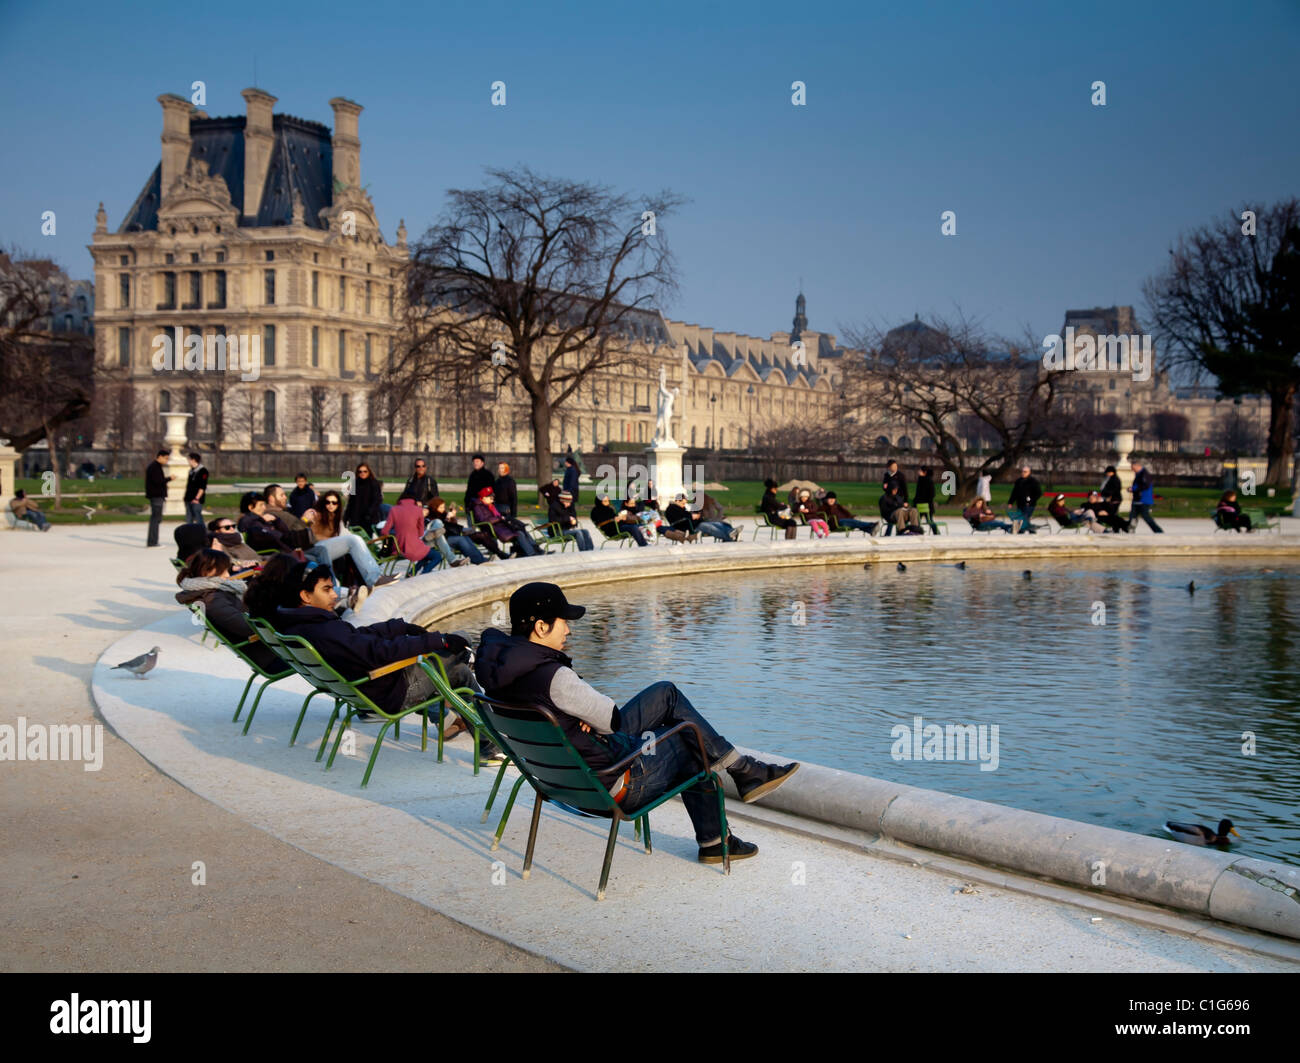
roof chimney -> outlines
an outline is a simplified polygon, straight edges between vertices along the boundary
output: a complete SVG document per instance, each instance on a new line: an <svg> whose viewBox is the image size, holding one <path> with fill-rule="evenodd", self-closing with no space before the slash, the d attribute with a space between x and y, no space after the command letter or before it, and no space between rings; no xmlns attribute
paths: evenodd
<svg viewBox="0 0 1300 1063"><path fill-rule="evenodd" d="M334 113L334 134L332 140L333 162L333 178L351 188L359 188L361 183L360 166L360 142L358 134L358 117L364 107L343 97L335 97L329 101Z"/></svg>
<svg viewBox="0 0 1300 1063"><path fill-rule="evenodd" d="M246 102L243 215L248 218L256 218L260 210L261 198L269 168L274 140L273 133L272 110L277 98L257 88L247 88L240 93Z"/></svg>
<svg viewBox="0 0 1300 1063"><path fill-rule="evenodd" d="M163 109L163 130L161 136L161 166L160 199L165 199L172 184L186 169L191 146L190 133L190 117L191 105L188 100L173 94L163 94L157 98Z"/></svg>

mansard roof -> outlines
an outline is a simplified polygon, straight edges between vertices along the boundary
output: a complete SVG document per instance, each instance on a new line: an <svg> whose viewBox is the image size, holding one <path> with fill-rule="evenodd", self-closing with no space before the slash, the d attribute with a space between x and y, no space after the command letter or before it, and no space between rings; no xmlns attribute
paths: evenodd
<svg viewBox="0 0 1300 1063"><path fill-rule="evenodd" d="M289 115L272 115L273 142L269 166L257 218L244 219L244 135L246 116L210 118L190 117L191 148L187 164L195 160L206 165L208 175L223 179L232 203L240 215L240 226L263 227L291 225L295 190L303 202L305 226L317 229L327 229L318 212L333 204L332 144L328 126ZM161 162L154 170L121 225L118 232L157 231L161 188Z"/></svg>

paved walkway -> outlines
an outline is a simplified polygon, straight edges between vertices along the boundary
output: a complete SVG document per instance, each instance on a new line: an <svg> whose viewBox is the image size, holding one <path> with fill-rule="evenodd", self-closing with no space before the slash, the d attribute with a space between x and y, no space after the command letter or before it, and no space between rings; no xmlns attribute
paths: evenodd
<svg viewBox="0 0 1300 1063"><path fill-rule="evenodd" d="M530 801L517 808L499 853L488 852L489 826L478 823L490 777L471 775L464 739L439 766L409 732L382 752L370 788L357 788L375 727L357 727L357 751L326 774L313 758L325 715L314 709L296 748L285 743L301 695L287 682L269 692L246 739L228 720L244 679L230 654L209 649L170 598L173 587L164 549L146 552L137 543L144 529L118 526L0 536L0 570L15 608L2 622L18 664L14 702L30 719L88 722L84 682L99 647L110 664L159 644L160 666L143 682L96 665L93 677L104 718L124 741L108 736L103 772L86 773L76 764L3 765L5 875L0 883L3 965L14 968L311 969L536 968L543 962L491 938L500 937L565 965L582 969L977 970L1295 970L1295 964L1144 924L1167 914L1118 904L1103 916L1067 891L1019 892L1036 886L1003 874L976 880L958 871L915 866L896 853L868 852L764 821L738 820L736 830L763 847L758 859L736 864L730 877L696 864L687 818L675 803L653 816L657 851L646 857L627 837L617 853L607 899L594 902L604 827L545 814L532 880L519 879ZM208 886L189 884L195 859L206 863ZM61 539L76 550L55 558L50 548Z"/></svg>

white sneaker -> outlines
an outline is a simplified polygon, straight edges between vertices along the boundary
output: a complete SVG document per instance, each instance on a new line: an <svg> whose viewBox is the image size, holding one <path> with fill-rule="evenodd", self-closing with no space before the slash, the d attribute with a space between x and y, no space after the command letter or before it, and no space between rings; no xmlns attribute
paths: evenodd
<svg viewBox="0 0 1300 1063"><path fill-rule="evenodd" d="M353 589L352 593L348 596L348 605L351 610L358 611L367 599L370 593L370 589L363 584Z"/></svg>

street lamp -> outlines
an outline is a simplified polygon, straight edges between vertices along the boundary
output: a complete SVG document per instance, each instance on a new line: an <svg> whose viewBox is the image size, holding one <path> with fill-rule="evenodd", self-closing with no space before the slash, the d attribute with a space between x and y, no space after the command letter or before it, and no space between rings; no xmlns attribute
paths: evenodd
<svg viewBox="0 0 1300 1063"><path fill-rule="evenodd" d="M748 433L749 444L752 448L753 438L753 424L755 416L756 391L752 383L747 387L747 393L751 400L751 415Z"/></svg>
<svg viewBox="0 0 1300 1063"><path fill-rule="evenodd" d="M711 445L712 449L717 450L716 412L716 404L718 400L718 396L714 393L710 398L712 414Z"/></svg>

